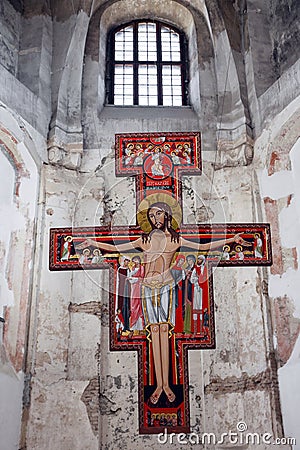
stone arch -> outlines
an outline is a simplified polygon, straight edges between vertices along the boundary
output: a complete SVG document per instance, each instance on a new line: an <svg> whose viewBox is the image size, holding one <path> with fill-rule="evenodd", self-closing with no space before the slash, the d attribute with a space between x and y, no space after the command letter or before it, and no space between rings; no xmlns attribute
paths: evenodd
<svg viewBox="0 0 300 450"><path fill-rule="evenodd" d="M1 220L0 231L0 380L2 401L0 407L0 414L2 418L2 430L6 429L4 444L8 447L16 446L21 425L22 397L24 386L24 371L28 348L27 344L31 299L31 288L33 284L34 234L36 223L36 206L39 183L39 177L35 150L35 140L19 118L6 108L0 107L0 164L1 168L0 211ZM7 414L7 405L9 405L9 414Z"/></svg>
<svg viewBox="0 0 300 450"><path fill-rule="evenodd" d="M4 341L6 348L14 367L18 371L22 369L25 341L25 327L27 306L29 299L29 287L31 270L29 263L32 258L32 248L33 231L35 224L35 206L38 189L38 173L36 165L24 143L19 141L0 121L0 155L2 159L2 166L6 167L2 175L2 182L11 192L3 192L3 195L7 194L5 198L0 198L1 202L0 208L3 221L0 230L0 289L1 293L0 316L4 315L6 322L5 326ZM24 265L21 272L15 261L20 255L24 255Z"/></svg>
<svg viewBox="0 0 300 450"><path fill-rule="evenodd" d="M296 143L299 137L300 108L286 121L277 134L272 140L268 148L267 160L268 174L270 176L277 172L281 170L291 170L290 152Z"/></svg>
<svg viewBox="0 0 300 450"><path fill-rule="evenodd" d="M1 152L6 158L9 162L15 174L14 188L13 190L15 200L19 195L19 190L22 177L28 177L29 175L28 171L27 171L23 160L21 156L17 150L17 146L18 142L16 139L7 129L0 125L0 144L2 152Z"/></svg>

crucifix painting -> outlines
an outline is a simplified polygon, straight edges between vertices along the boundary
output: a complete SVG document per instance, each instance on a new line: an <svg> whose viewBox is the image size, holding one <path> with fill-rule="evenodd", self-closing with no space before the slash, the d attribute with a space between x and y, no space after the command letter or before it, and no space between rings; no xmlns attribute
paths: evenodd
<svg viewBox="0 0 300 450"><path fill-rule="evenodd" d="M134 134L116 135L116 175L121 176L136 176L136 225L127 227L61 228L52 229L50 233L50 270L109 269L110 273L110 346L112 351L137 351L139 376L139 431L144 434L158 433L166 429L170 432L188 432L190 427L189 412L188 373L187 352L193 349L213 349L216 345L212 274L215 266L271 265L270 230L268 224L211 224L187 225L182 222L181 176L185 174L201 175L200 134L195 132L186 133Z"/></svg>

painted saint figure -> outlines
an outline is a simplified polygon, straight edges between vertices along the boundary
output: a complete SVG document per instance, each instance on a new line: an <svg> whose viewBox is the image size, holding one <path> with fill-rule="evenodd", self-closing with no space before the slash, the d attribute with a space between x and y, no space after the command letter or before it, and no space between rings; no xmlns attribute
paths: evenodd
<svg viewBox="0 0 300 450"><path fill-rule="evenodd" d="M136 157L135 158L133 165L136 166L141 166L143 163L143 152L141 151L142 152L138 152Z"/></svg>
<svg viewBox="0 0 300 450"><path fill-rule="evenodd" d="M236 252L232 257L232 259L240 261L243 261L245 257L242 247L239 245L238 244L235 248L235 252Z"/></svg>
<svg viewBox="0 0 300 450"><path fill-rule="evenodd" d="M71 250L71 246L72 240L73 240L71 236L67 236L63 245L61 261L68 261L70 256Z"/></svg>
<svg viewBox="0 0 300 450"><path fill-rule="evenodd" d="M93 253L93 257L91 263L94 264L99 264L103 262L104 260L103 255L102 257L101 253L99 249L94 249Z"/></svg>
<svg viewBox="0 0 300 450"><path fill-rule="evenodd" d="M185 160L187 164L191 164L191 159L187 151L183 151L183 152L182 154L185 159Z"/></svg>
<svg viewBox="0 0 300 450"><path fill-rule="evenodd" d="M116 312L115 316L116 330L117 334L120 336L124 328L124 320L120 309L119 308Z"/></svg>
<svg viewBox="0 0 300 450"><path fill-rule="evenodd" d="M152 175L155 176L165 176L164 169L163 171L162 159L160 153L157 153L153 155L152 158L154 162L151 168Z"/></svg>
<svg viewBox="0 0 300 450"><path fill-rule="evenodd" d="M169 384L169 338L175 325L174 279L171 272L171 265L175 254L182 246L197 251L212 249L220 247L227 243L234 242L245 246L252 245L242 239L240 235L224 240L213 241L209 243L199 243L188 240L182 237L172 224L173 217L171 207L165 202L159 201L149 204L146 215L150 231L130 242L116 245L103 243L89 239L76 247L81 248L88 246L94 246L106 251L115 252L124 252L139 249L143 252L144 270L144 277L142 283L142 297L145 322L152 344L154 367L156 378L156 386L150 398L151 404L156 404L163 391L171 404L176 398Z"/></svg>
<svg viewBox="0 0 300 450"><path fill-rule="evenodd" d="M193 319L194 325L193 329L193 333L196 334L201 332L202 308L202 298L203 294L201 285L207 279L206 260L204 255L199 255L197 258L197 263L193 270L191 277L191 281L194 285L194 293L192 307Z"/></svg>
<svg viewBox="0 0 300 450"><path fill-rule="evenodd" d="M87 248L85 248L82 253L82 254L79 258L79 263L82 265L88 264L90 261L90 250Z"/></svg>
<svg viewBox="0 0 300 450"><path fill-rule="evenodd" d="M226 261L230 260L230 246L226 245L223 248L223 252L221 258L221 259Z"/></svg>
<svg viewBox="0 0 300 450"><path fill-rule="evenodd" d="M142 307L142 298L141 294L142 288L142 282L144 275L144 268L141 263L141 257L137 256L132 257L133 267L129 274L128 280L131 285L130 308L130 330L133 330L135 334L144 329L144 317Z"/></svg>
<svg viewBox="0 0 300 450"><path fill-rule="evenodd" d="M255 237L254 246L254 254L256 258L262 258L263 256L263 243L261 238L259 234L257 233L253 236Z"/></svg>
<svg viewBox="0 0 300 450"><path fill-rule="evenodd" d="M179 156L177 155L175 151L174 151L172 152L171 153L171 157L174 165L180 165L181 163Z"/></svg>

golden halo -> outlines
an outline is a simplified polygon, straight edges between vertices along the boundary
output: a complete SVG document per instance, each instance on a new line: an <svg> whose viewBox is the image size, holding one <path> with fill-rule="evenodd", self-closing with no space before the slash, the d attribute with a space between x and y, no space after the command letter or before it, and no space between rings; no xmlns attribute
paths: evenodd
<svg viewBox="0 0 300 450"><path fill-rule="evenodd" d="M238 252L242 251L242 246L239 245L235 247L235 250Z"/></svg>
<svg viewBox="0 0 300 450"><path fill-rule="evenodd" d="M254 236L256 238L260 238L260 234L259 233L255 233Z"/></svg>
<svg viewBox="0 0 300 450"><path fill-rule="evenodd" d="M72 236L68 236L63 239L67 242L68 240L68 242L72 242L73 240Z"/></svg>
<svg viewBox="0 0 300 450"><path fill-rule="evenodd" d="M157 192L159 193L152 194L148 196L139 203L137 214L137 221L142 230L146 233L149 233L152 229L147 217L147 212L150 207L155 203L160 202L166 203L171 208L172 214L172 228L176 230L179 228L182 220L182 211L180 206L176 199L169 194L165 193Z"/></svg>
<svg viewBox="0 0 300 450"><path fill-rule="evenodd" d="M229 251L230 250L230 246L229 245L225 245L223 248L224 251Z"/></svg>

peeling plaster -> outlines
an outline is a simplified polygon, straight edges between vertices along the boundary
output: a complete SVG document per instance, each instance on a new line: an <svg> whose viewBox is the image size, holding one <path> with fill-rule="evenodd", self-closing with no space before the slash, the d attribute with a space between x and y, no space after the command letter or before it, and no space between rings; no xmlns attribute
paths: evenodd
<svg viewBox="0 0 300 450"><path fill-rule="evenodd" d="M279 363L281 366L285 364L290 357L294 347L296 341L299 335L300 329L300 320L294 317L293 314L294 309L293 302L286 296L282 297L278 297L274 299L274 306L276 326L276 334L278 346L278 353Z"/></svg>
<svg viewBox="0 0 300 450"><path fill-rule="evenodd" d="M282 244L284 247L291 248L295 246L300 248L300 229L299 224L297 203L295 197L291 202L289 206L285 208L280 211L279 216L280 231Z"/></svg>
<svg viewBox="0 0 300 450"><path fill-rule="evenodd" d="M205 387L205 393L207 394L214 393L214 395L221 395L225 393L243 392L247 391L256 390L268 390L273 383L276 383L276 379L273 379L273 375L270 369L268 369L265 371L257 374L253 376L249 376L243 372L240 378L234 377L230 377L223 379L217 376L211 380L211 383Z"/></svg>
<svg viewBox="0 0 300 450"><path fill-rule="evenodd" d="M300 335L297 340L290 358L288 362L282 367L278 371L280 389L283 421L286 435L296 438L297 445L294 448L294 450L300 450L300 432L298 408L300 404L300 392L299 388L300 372Z"/></svg>
<svg viewBox="0 0 300 450"><path fill-rule="evenodd" d="M286 295L295 301L295 306L294 315L300 318L300 281L299 272L293 269L288 269L284 274L280 275L271 275L269 282L269 292L270 296L274 298L278 297L282 297Z"/></svg>
<svg viewBox="0 0 300 450"><path fill-rule="evenodd" d="M25 128L21 128L14 117L0 105L0 138L1 142L0 151L1 180L0 197L0 247L1 251L0 276L0 316L3 317L2 308L5 308L5 325L1 353L6 352L6 364L0 366L1 390L0 425L1 445L6 448L19 448L19 439L21 424L22 402L22 392L23 394L23 405L26 397L24 388L26 380L22 370L24 366L24 357L26 349L27 325L27 310L30 303L30 287L33 252L33 237L34 221L36 214L36 204L38 185L38 169L29 151L24 142L18 142L17 138L11 133L10 129L3 126L3 120L11 125L17 136L24 140L29 137Z"/></svg>
<svg viewBox="0 0 300 450"><path fill-rule="evenodd" d="M294 189L293 186L293 181L291 175L291 171L286 170L278 172L273 175L269 176L268 175L267 169L263 169L262 171L258 172L258 176L259 180L261 193L262 197L269 197L274 200L278 200L279 199L287 196L292 193Z"/></svg>
<svg viewBox="0 0 300 450"><path fill-rule="evenodd" d="M295 413L300 403L299 391L298 387L300 376L300 279L298 265L300 253L300 181L299 175L300 163L299 152L300 148L299 131L299 99L291 103L289 107L277 116L260 138L256 147L257 162L261 161L263 167L263 156L269 165L265 168L258 170L260 189L265 201L267 218L271 222L272 232L274 264L271 268L271 272L269 280L269 292L271 299L275 329L275 333L273 337L279 363L282 367L278 369L279 385L283 423L286 436L296 437L298 443L295 449L300 449L299 417Z"/></svg>

